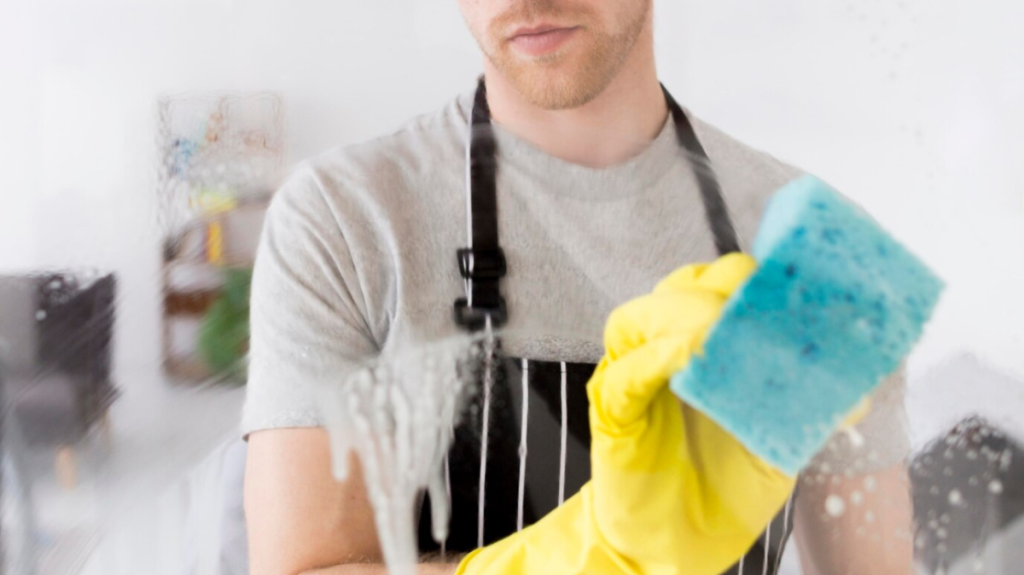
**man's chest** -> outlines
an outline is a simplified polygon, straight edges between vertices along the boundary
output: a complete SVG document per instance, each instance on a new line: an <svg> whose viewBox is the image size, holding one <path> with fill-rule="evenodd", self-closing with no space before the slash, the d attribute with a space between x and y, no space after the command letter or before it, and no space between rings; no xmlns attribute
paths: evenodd
<svg viewBox="0 0 1024 575"><path fill-rule="evenodd" d="M524 340L557 339L599 345L605 319L616 306L650 291L658 281L679 267L697 261L709 261L715 257L714 245L700 205L675 188L663 191L651 190L639 197L627 197L617 201L589 202L547 194L504 193L499 195L499 241L507 261L507 273L499 282L500 293L507 303L509 318L507 326ZM394 325L415 335L414 340L456 333L451 309L456 298L465 296L465 283L460 276L455 252L468 243L464 207L451 205L446 217L423 218L418 225L396 230L394 268L392 309Z"/></svg>

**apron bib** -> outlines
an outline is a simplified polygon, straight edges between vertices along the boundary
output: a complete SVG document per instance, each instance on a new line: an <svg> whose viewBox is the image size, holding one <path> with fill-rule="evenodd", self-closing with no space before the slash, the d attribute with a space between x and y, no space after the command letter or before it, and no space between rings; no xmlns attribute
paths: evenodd
<svg viewBox="0 0 1024 575"><path fill-rule="evenodd" d="M597 365L507 357L502 354L498 340L488 376L480 379L481 390L474 394L461 423L456 428L445 466L452 512L448 539L441 546L431 538L429 500L425 495L420 512L418 536L420 551L468 552L501 539L536 521L576 493L590 478L590 434L586 385ZM499 280L507 273L507 265L499 244L496 191L496 147L483 77L475 94L467 153L467 215L470 247L457 250L460 273L465 282L466 296L454 301L454 321L470 332L499 327L507 321L507 310L499 288ZM744 557L722 575L776 575L783 550L792 530L792 506L795 493ZM740 251L738 240L716 178L709 168L695 170L708 225L719 255ZM663 88L681 147L692 157L709 161L684 111Z"/></svg>

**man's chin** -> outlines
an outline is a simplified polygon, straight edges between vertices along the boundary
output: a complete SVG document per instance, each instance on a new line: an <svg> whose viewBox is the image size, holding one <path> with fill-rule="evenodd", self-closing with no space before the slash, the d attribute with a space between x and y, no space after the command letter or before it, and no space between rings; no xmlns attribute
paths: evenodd
<svg viewBox="0 0 1024 575"><path fill-rule="evenodd" d="M547 110L560 110L576 108L584 105L598 95L607 84L581 70L575 70L561 62L556 65L534 65L504 71L503 75L522 97L532 105Z"/></svg>

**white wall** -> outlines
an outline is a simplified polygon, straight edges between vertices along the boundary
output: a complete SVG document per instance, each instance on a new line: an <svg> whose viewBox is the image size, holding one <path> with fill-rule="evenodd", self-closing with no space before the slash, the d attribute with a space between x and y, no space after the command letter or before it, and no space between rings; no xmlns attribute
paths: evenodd
<svg viewBox="0 0 1024 575"><path fill-rule="evenodd" d="M119 272L121 296L117 361L124 386L157 380L159 303L156 279L159 265L153 180L155 101L160 93L205 90L277 90L285 93L291 157L304 158L336 144L362 140L398 126L404 118L440 105L453 93L472 85L479 64L454 3L377 0L370 2L89 1L0 2L0 127L0 272L55 266L93 265Z"/></svg>
<svg viewBox="0 0 1024 575"><path fill-rule="evenodd" d="M1024 76L1019 71L1024 45L1017 28L1024 19L1024 4L1007 0L985 0L968 4L949 0L874 2L795 0L767 3L720 0L713 2L662 3L660 34L661 63L678 54L662 75L696 111L735 135L822 176L858 200L939 271L950 285L929 333L910 368L916 374L954 349L965 348L1009 371L1024 375L1024 163L1017 160L1024 152Z"/></svg>
<svg viewBox="0 0 1024 575"><path fill-rule="evenodd" d="M158 262L152 180L154 100L163 92L217 89L274 89L286 95L291 158L303 158L336 144L362 140L396 127L408 116L434 108L472 83L480 60L452 0L92 0L26 0L0 2L0 272L49 266L96 265L119 271L122 291L118 367L124 373L155 373L158 360ZM954 349L968 348L1008 371L1024 374L1024 228L1021 206L1024 76L1018 72L1024 49L1016 27L1024 18L1024 5L1010 0L932 1L738 0L662 0L658 2L658 55L662 78L687 107L742 139L822 176L863 203L938 270L951 286L915 364L924 367Z"/></svg>

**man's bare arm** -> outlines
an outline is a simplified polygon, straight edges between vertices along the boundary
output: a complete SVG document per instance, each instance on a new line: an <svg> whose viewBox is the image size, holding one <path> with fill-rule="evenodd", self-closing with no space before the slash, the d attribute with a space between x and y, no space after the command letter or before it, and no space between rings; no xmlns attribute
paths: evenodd
<svg viewBox="0 0 1024 575"><path fill-rule="evenodd" d="M913 517L909 483L904 465L900 465L865 476L822 475L823 483L818 483L816 475L801 478L796 505L794 530L797 540L804 575L838 575L870 573L878 575L911 575L916 572L913 566ZM826 502L831 495L844 505L841 514L833 516L826 512Z"/></svg>
<svg viewBox="0 0 1024 575"><path fill-rule="evenodd" d="M338 483L331 474L328 437L322 428L262 430L250 435L245 484L245 505L250 554L250 574L255 575L386 575L375 527L372 508L368 500L358 461L353 455L350 477L344 482ZM455 564L432 563L421 565L420 573L424 575L446 575L455 571Z"/></svg>
<svg viewBox="0 0 1024 575"><path fill-rule="evenodd" d="M387 566L377 563L373 564L369 563L361 564L354 563L347 565L340 565L323 569L318 569L314 571L305 571L300 575L387 575ZM457 563L423 563L418 570L419 575L452 575L459 566Z"/></svg>

